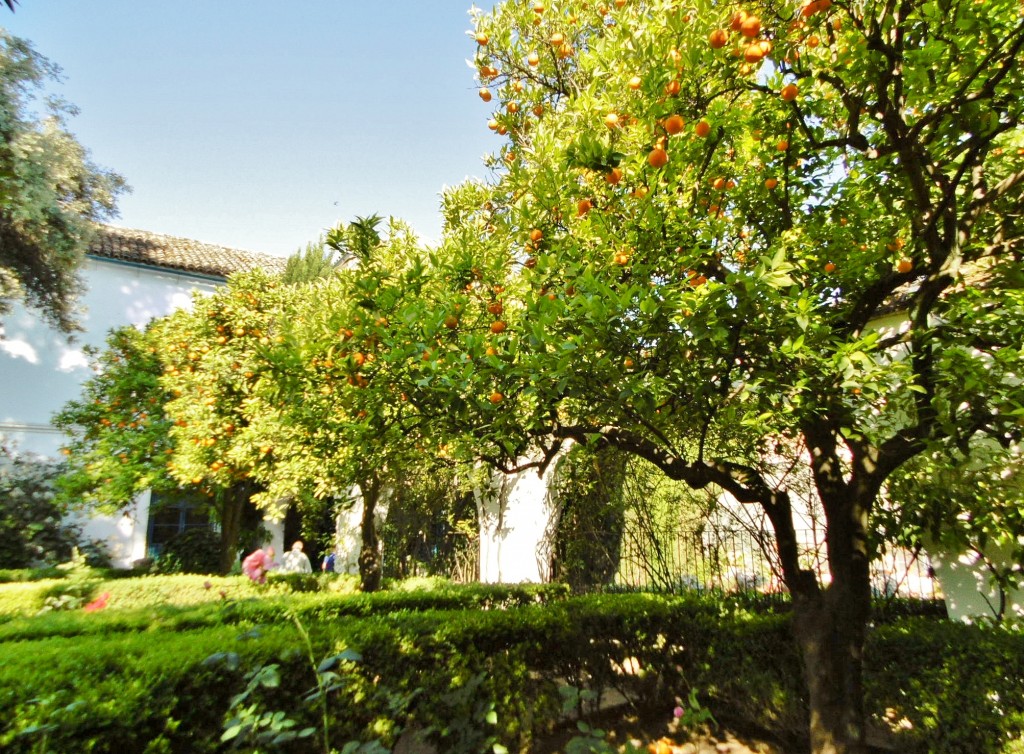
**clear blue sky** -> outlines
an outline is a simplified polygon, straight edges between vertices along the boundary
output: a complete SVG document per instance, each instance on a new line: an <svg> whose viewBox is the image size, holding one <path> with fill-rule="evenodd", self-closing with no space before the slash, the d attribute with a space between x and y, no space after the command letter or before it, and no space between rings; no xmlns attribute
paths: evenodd
<svg viewBox="0 0 1024 754"><path fill-rule="evenodd" d="M97 164L123 174L134 190L120 201L120 216L113 224L278 255L288 255L339 221L375 212L404 218L428 241L440 236L439 194L444 185L455 185L469 176L486 177L481 156L497 148L497 137L485 127L491 109L476 97L472 70L466 64L476 47L468 31L470 0L21 0L14 14L0 5L0 26L32 42L38 51L62 67L65 81L54 90L81 110L69 125Z"/></svg>

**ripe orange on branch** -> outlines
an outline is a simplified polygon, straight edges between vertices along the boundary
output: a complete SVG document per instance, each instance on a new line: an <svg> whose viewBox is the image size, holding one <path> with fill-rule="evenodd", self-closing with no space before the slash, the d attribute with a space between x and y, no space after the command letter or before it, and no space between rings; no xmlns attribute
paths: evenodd
<svg viewBox="0 0 1024 754"><path fill-rule="evenodd" d="M806 18L817 13L826 11L832 6L832 0L811 0L802 7L800 13L802 17Z"/></svg>
<svg viewBox="0 0 1024 754"><path fill-rule="evenodd" d="M755 16L749 16L742 21L739 28L739 32L745 37L752 39L757 38L761 31L761 23L759 17Z"/></svg>
<svg viewBox="0 0 1024 754"><path fill-rule="evenodd" d="M685 121L679 114L674 114L665 119L663 123L666 132L672 135L680 133L683 129L685 125Z"/></svg>
<svg viewBox="0 0 1024 754"><path fill-rule="evenodd" d="M701 138L705 138L711 133L711 126L709 122L705 120L701 120L695 125L694 130L695 135Z"/></svg>
<svg viewBox="0 0 1024 754"><path fill-rule="evenodd" d="M784 101L789 102L795 100L799 92L797 85L794 83L789 83L780 89L780 96Z"/></svg>
<svg viewBox="0 0 1024 754"><path fill-rule="evenodd" d="M743 52L744 61L751 64L759 62L765 57L765 53L764 49L760 44L755 42L747 46Z"/></svg>
<svg viewBox="0 0 1024 754"><path fill-rule="evenodd" d="M728 32L724 29L714 29L709 35L709 43L712 48L716 49L720 49L728 43Z"/></svg>
<svg viewBox="0 0 1024 754"><path fill-rule="evenodd" d="M668 163L668 155L665 149L656 146L649 154L647 159L649 164L656 169L663 167Z"/></svg>

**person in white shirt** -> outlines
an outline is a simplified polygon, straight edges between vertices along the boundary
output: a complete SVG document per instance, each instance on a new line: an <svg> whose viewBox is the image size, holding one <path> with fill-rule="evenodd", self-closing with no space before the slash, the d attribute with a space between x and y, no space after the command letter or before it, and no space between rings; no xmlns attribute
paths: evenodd
<svg viewBox="0 0 1024 754"><path fill-rule="evenodd" d="M312 573L311 564L308 557L303 551L303 542L299 540L292 545L291 550L284 555L282 559L282 571L288 573Z"/></svg>

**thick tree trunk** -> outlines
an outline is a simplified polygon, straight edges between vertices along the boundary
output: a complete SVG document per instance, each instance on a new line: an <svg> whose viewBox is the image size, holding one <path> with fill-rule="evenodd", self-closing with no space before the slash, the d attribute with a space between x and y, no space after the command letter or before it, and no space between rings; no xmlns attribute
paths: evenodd
<svg viewBox="0 0 1024 754"><path fill-rule="evenodd" d="M861 620L841 596L831 588L813 597L795 597L793 630L803 658L803 672L809 695L811 751L815 754L863 754L867 753L862 677L865 621Z"/></svg>
<svg viewBox="0 0 1024 754"><path fill-rule="evenodd" d="M361 583L360 587L363 592L373 592L379 590L382 582L382 567L380 550L375 521L375 513L380 494L381 485L379 479L375 476L369 480L360 484L363 495L363 512L361 522L361 547L358 561Z"/></svg>
<svg viewBox="0 0 1024 754"><path fill-rule="evenodd" d="M232 568L237 558L237 549L244 507L250 498L250 485L245 482L240 482L224 492L222 502L220 514L221 521L220 540L220 572L227 574Z"/></svg>
<svg viewBox="0 0 1024 754"><path fill-rule="evenodd" d="M822 588L814 574L799 567L798 549L788 497L782 495L766 507L776 532L776 540L786 582L793 597L793 632L802 655L804 677L809 696L809 732L812 754L867 754L866 723L863 688L863 652L870 611L869 556L866 537L867 506L856 502L846 489L830 499L822 498L829 522L826 536L831 582Z"/></svg>

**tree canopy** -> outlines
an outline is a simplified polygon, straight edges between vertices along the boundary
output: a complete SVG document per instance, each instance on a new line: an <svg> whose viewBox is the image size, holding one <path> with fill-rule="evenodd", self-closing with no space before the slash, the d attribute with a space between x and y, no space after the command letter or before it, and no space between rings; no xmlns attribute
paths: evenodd
<svg viewBox="0 0 1024 754"><path fill-rule="evenodd" d="M300 490L327 497L352 480L374 484L381 472L419 453L513 468L526 457L544 467L567 441L625 450L696 490L718 490L764 511L772 526L785 582L794 599L794 633L803 653L814 752L866 752L861 677L870 595L869 563L881 541L883 492L895 474L978 447L1015 448L1021 443L1024 300L1021 272L1024 151L1020 96L1024 22L1016 1L896 0L712 2L540 0L498 3L491 12L473 11L474 65L497 141L488 182L470 181L444 194L444 238L428 251L393 223L383 238L376 215L337 228L325 241L354 264L294 296L269 282L238 280L169 327L170 356L161 385L174 391L176 477L199 484L246 477L264 486L267 502ZM819 580L800 559L797 499L809 487L825 515L829 577ZM989 454L1013 462L1019 452Z"/></svg>
<svg viewBox="0 0 1024 754"><path fill-rule="evenodd" d="M66 120L76 109L59 99L47 98L40 108L37 101L48 83L59 79L59 69L33 49L31 44L0 29L0 316L9 311L12 300L22 299L62 332L76 330L75 300L81 289L77 271L93 231L91 223L114 215L116 196L127 188L123 179L115 173L98 168L89 159L88 153L67 129Z"/></svg>
<svg viewBox="0 0 1024 754"><path fill-rule="evenodd" d="M861 1L719 3L623 0L609 4L566 2L502 3L473 19L480 98L497 106L488 125L502 139L492 160L493 181L456 188L445 197L446 230L441 254L450 273L447 308L462 303L456 342L446 347L468 356L455 392L472 411L448 411L442 420L472 430L482 452L513 461L530 442L552 447L565 438L617 446L647 459L697 489L715 485L745 504L761 505L772 523L808 670L814 751L864 751L860 664L870 594L871 520L886 480L907 461L932 448L986 434L1005 444L1019 441L1021 352L1024 307L1020 269L1024 139L1019 92L1024 25L1016 2ZM800 563L791 491L773 470L782 456L802 465L825 510L830 581L821 584ZM417 402L453 401L451 384L411 380ZM419 302L418 321L427 321L439 302Z"/></svg>

